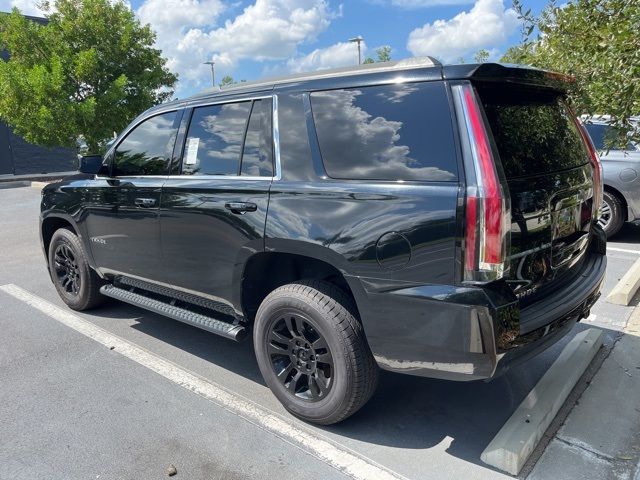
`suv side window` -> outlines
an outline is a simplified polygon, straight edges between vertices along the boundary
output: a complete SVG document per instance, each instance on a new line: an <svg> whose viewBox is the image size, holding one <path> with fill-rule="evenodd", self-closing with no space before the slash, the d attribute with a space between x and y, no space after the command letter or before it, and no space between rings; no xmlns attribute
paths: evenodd
<svg viewBox="0 0 640 480"><path fill-rule="evenodd" d="M272 125L271 120L272 110L272 103L271 99L261 99L253 102L253 105L245 139L241 163L241 175L252 176L273 176L272 151Z"/></svg>
<svg viewBox="0 0 640 480"><path fill-rule="evenodd" d="M251 108L251 101L247 101L240 103L228 103L194 108L188 131L183 162L183 174L192 175L196 174L213 175L237 175L239 170L244 132Z"/></svg>
<svg viewBox="0 0 640 480"><path fill-rule="evenodd" d="M310 95L314 120L320 149L325 169L330 177L342 179L444 181L456 181L458 177L456 155L449 102L443 82L423 82L314 92Z"/></svg>
<svg viewBox="0 0 640 480"><path fill-rule="evenodd" d="M112 176L162 175L166 175L168 166L172 153L177 132L177 127L175 123L177 112L173 111L154 116L144 121L131 130L120 144L116 147L113 163Z"/></svg>
<svg viewBox="0 0 640 480"><path fill-rule="evenodd" d="M194 109L188 130L182 172L188 175L218 175L273 176L272 156L271 98L258 100L199 107Z"/></svg>

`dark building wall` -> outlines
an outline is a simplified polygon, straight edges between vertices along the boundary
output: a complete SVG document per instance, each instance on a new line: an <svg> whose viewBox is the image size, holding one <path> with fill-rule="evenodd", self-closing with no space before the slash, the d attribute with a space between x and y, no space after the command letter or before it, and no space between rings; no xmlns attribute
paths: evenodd
<svg viewBox="0 0 640 480"><path fill-rule="evenodd" d="M31 144L11 131L4 123L0 122L0 175L5 174L35 174L74 171L77 167L77 153L72 149L57 147L49 149Z"/></svg>

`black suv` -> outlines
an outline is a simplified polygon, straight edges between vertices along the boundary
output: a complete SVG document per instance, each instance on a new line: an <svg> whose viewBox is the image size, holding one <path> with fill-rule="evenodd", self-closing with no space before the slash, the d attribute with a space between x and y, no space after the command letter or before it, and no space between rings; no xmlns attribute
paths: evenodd
<svg viewBox="0 0 640 480"><path fill-rule="evenodd" d="M379 367L396 372L454 380L490 379L551 345L588 314L599 293L606 267L605 237L595 221L602 196L601 169L591 143L564 100L568 78L544 71L496 64L444 66L428 58L306 74L212 91L152 108L131 123L103 156L81 158L80 173L42 190L41 239L52 279L63 300L76 311L94 307L107 295L237 341L251 332L259 367L268 386L290 412L310 422L329 425L350 416L368 400L376 388Z"/></svg>

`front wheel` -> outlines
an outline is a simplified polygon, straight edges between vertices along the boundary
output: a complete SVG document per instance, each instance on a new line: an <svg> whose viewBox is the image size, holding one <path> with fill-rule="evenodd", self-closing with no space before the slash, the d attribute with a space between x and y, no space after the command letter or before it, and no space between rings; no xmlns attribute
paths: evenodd
<svg viewBox="0 0 640 480"><path fill-rule="evenodd" d="M53 234L49 247L49 265L50 275L56 289L61 298L70 308L80 311L92 308L101 303L105 298L98 292L103 282L90 266L84 248L78 237L70 229L63 228L58 230Z"/></svg>
<svg viewBox="0 0 640 480"><path fill-rule="evenodd" d="M294 415L306 421L324 425L337 423L353 414L367 402L375 390L378 378L378 368L369 348L361 324L355 317L353 304L348 296L341 290L329 283L315 280L306 280L282 286L270 293L261 304L257 313L254 331L254 345L260 370L266 383L287 410Z"/></svg>

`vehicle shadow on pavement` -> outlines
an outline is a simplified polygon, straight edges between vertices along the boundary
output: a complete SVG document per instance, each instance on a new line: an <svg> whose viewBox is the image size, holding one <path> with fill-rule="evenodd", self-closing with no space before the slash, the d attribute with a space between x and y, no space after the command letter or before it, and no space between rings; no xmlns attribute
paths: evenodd
<svg viewBox="0 0 640 480"><path fill-rule="evenodd" d="M514 367L504 375L490 382L452 382L398 374L382 371L378 390L368 404L352 417L337 425L320 428L325 431L347 439L396 448L426 450L439 446L449 454L469 462L491 468L480 461L480 454L548 368L569 340L578 332L591 326L579 323L570 334L552 347L525 364ZM114 302L99 311L100 316L127 319L136 318L137 323L132 328L260 384L265 385L257 365L250 337L242 343L235 343L187 325L135 308ZM602 329L609 342L618 332Z"/></svg>
<svg viewBox="0 0 640 480"><path fill-rule="evenodd" d="M611 241L618 243L640 244L640 222L626 222L618 233L611 237Z"/></svg>

